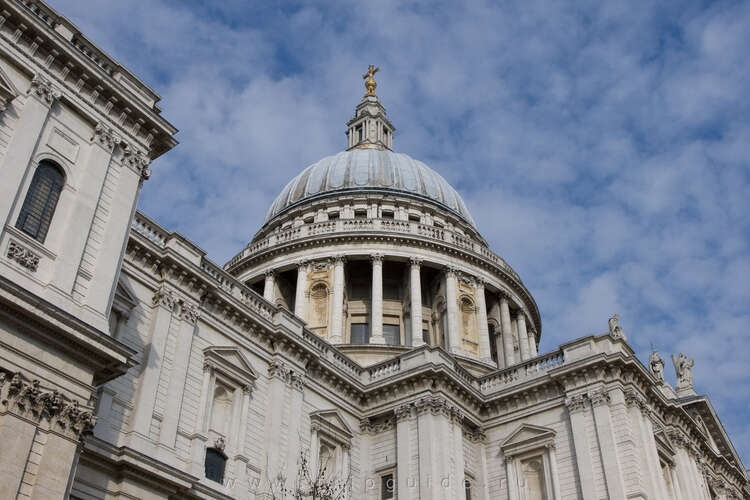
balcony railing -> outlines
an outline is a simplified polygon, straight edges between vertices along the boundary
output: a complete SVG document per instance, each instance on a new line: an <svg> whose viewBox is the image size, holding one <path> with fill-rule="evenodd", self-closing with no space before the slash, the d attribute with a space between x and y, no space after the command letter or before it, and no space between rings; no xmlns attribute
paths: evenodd
<svg viewBox="0 0 750 500"><path fill-rule="evenodd" d="M447 243L475 254L482 258L490 261L502 268L520 282L518 274L500 257L495 254L482 243L455 231L410 221L402 221L390 219L338 219L338 220L307 224L300 226L283 229L270 233L262 239L249 245L226 264L225 268L231 267L247 257L251 257L261 253L274 246L288 243L304 238L327 234L359 232L383 232L417 236Z"/></svg>
<svg viewBox="0 0 750 500"><path fill-rule="evenodd" d="M480 388L482 393L487 394L493 393L503 389L508 385L512 385L541 376L550 370L564 365L564 355L562 350L557 350L525 361L502 370L493 373L479 379Z"/></svg>

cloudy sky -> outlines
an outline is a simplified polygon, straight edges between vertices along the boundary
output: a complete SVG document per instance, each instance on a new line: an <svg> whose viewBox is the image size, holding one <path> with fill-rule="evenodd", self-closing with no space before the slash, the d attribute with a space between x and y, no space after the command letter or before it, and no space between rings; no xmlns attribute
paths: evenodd
<svg viewBox="0 0 750 500"><path fill-rule="evenodd" d="M652 342L665 356L681 351L695 358L694 378L698 392L709 394L746 465L750 463L750 283L750 168L750 63L750 1L592 2L403 2L283 2L143 0L48 0L98 44L160 93L165 116L180 129L180 146L154 163L154 175L144 188L140 208L167 227L191 237L220 264L242 248L259 227L268 206L287 181L306 166L345 147L344 127L363 91L361 76L369 63L379 65L378 92L396 128L395 149L427 162L460 190L491 247L513 265L536 298L543 317L542 350L548 351L570 339L607 329L607 319L614 311L643 361Z"/></svg>

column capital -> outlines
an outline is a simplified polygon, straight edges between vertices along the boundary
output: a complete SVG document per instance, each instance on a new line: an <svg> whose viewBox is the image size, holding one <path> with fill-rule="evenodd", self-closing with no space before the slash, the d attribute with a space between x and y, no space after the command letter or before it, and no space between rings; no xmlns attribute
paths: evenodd
<svg viewBox="0 0 750 500"><path fill-rule="evenodd" d="M177 303L178 303L179 299L173 290L162 286L154 293L152 300L152 304L155 306L159 305L164 307L169 310L173 310Z"/></svg>
<svg viewBox="0 0 750 500"><path fill-rule="evenodd" d="M412 267L421 267L423 261L424 260L418 257L410 257L409 261Z"/></svg>
<svg viewBox="0 0 750 500"><path fill-rule="evenodd" d="M408 419L412 416L412 410L414 406L412 403L406 403L395 407L394 411L397 422Z"/></svg>
<svg viewBox="0 0 750 500"><path fill-rule="evenodd" d="M384 258L383 254L381 253L373 253L371 254L370 255L370 259L373 263L374 264L381 264Z"/></svg>
<svg viewBox="0 0 750 500"><path fill-rule="evenodd" d="M482 277L476 276L474 278L476 286L479 289L484 289L486 285L487 281Z"/></svg>
<svg viewBox="0 0 750 500"><path fill-rule="evenodd" d="M346 256L342 254L341 254L331 257L331 259L334 265L343 265L346 261Z"/></svg>
<svg viewBox="0 0 750 500"><path fill-rule="evenodd" d="M57 100L61 98L61 93L56 86L52 84L50 80L40 73L36 73L31 82L28 92L30 95L34 95L49 107Z"/></svg>
<svg viewBox="0 0 750 500"><path fill-rule="evenodd" d="M297 266L298 270L303 269L303 270L307 270L308 266L310 265L310 261L305 259L303 259L297 262Z"/></svg>
<svg viewBox="0 0 750 500"><path fill-rule="evenodd" d="M91 140L101 145L106 150L111 153L115 146L120 143L121 140L117 134L112 129L102 122L98 122L95 127Z"/></svg>
<svg viewBox="0 0 750 500"><path fill-rule="evenodd" d="M582 394L578 394L567 398L566 397L565 404L568 409L568 411L571 415L577 413L584 411L587 405L587 400L586 396Z"/></svg>
<svg viewBox="0 0 750 500"><path fill-rule="evenodd" d="M189 323L195 325L201 313L199 304L184 300L180 300L180 317Z"/></svg>
<svg viewBox="0 0 750 500"><path fill-rule="evenodd" d="M263 272L266 279L270 278L274 278L276 274L276 271L273 269L269 269Z"/></svg>
<svg viewBox="0 0 750 500"><path fill-rule="evenodd" d="M453 266L447 265L443 267L443 273L448 277L453 277L455 278L459 272L458 268L457 268Z"/></svg>
<svg viewBox="0 0 750 500"><path fill-rule="evenodd" d="M605 388L600 388L591 391L588 393L588 397L593 407L596 407L605 405L609 405L610 401L610 397L608 392Z"/></svg>

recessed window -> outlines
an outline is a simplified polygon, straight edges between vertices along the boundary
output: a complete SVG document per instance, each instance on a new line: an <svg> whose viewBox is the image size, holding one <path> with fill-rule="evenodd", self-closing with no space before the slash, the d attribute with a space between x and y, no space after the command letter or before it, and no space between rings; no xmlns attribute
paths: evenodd
<svg viewBox="0 0 750 500"><path fill-rule="evenodd" d="M409 214L409 221L414 222L420 222L420 218L419 215L413 214Z"/></svg>
<svg viewBox="0 0 750 500"><path fill-rule="evenodd" d="M385 219L394 219L394 212L389 210L383 210L382 213L382 218Z"/></svg>
<svg viewBox="0 0 750 500"><path fill-rule="evenodd" d="M329 220L335 220L339 219L339 212L330 212L332 213L328 213L328 216Z"/></svg>
<svg viewBox="0 0 750 500"><path fill-rule="evenodd" d="M383 333L386 345L400 345L400 326L391 324L383 324Z"/></svg>
<svg viewBox="0 0 750 500"><path fill-rule="evenodd" d="M381 500L393 499L394 497L395 485L394 476L392 473L381 476Z"/></svg>
<svg viewBox="0 0 750 500"><path fill-rule="evenodd" d="M466 500L471 500L471 483L467 478L464 482L465 490L465 494Z"/></svg>
<svg viewBox="0 0 750 500"><path fill-rule="evenodd" d="M307 224L310 224L314 222L314 217L312 216L310 216L303 219L303 222Z"/></svg>
<svg viewBox="0 0 750 500"><path fill-rule="evenodd" d="M428 344L430 343L430 339L429 332L427 329L423 329L422 332L422 339L424 343Z"/></svg>
<svg viewBox="0 0 750 500"><path fill-rule="evenodd" d="M63 172L57 165L50 161L46 160L40 162L34 174L16 224L17 228L40 242L44 243L62 189L64 185L65 179Z"/></svg>
<svg viewBox="0 0 750 500"><path fill-rule="evenodd" d="M351 328L351 338L350 343L353 344L363 345L369 343L369 323L352 323Z"/></svg>
<svg viewBox="0 0 750 500"><path fill-rule="evenodd" d="M227 457L223 452L215 448L206 448L205 465L205 476L206 478L219 483L223 483Z"/></svg>
<svg viewBox="0 0 750 500"><path fill-rule="evenodd" d="M440 223L442 222L434 221L433 225L438 228L444 228L444 224Z"/></svg>
<svg viewBox="0 0 750 500"><path fill-rule="evenodd" d="M360 142L363 140L363 128L361 125L356 128L357 139L359 143Z"/></svg>
<svg viewBox="0 0 750 500"><path fill-rule="evenodd" d="M367 210L365 209L357 209L354 211L354 215L355 219L363 219L367 218Z"/></svg>

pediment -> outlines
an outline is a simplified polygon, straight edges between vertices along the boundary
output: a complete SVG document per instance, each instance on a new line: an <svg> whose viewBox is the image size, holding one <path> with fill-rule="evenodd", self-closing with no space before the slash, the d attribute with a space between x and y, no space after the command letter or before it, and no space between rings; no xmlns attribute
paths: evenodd
<svg viewBox="0 0 750 500"><path fill-rule="evenodd" d="M666 459L670 462L672 462L676 452L675 448L673 444L667 435L663 428L662 428L654 432L655 441L657 446L657 450L659 451L661 456Z"/></svg>
<svg viewBox="0 0 750 500"><path fill-rule="evenodd" d="M702 435L709 445L717 454L735 461L735 464L742 470L742 463L713 407L708 399L704 396L699 396L688 401L681 405L684 410L689 414L695 424L696 430Z"/></svg>
<svg viewBox="0 0 750 500"><path fill-rule="evenodd" d="M230 346L213 346L204 349L204 362L233 380L240 385L245 386L251 385L257 377L257 373L247 359L238 348Z"/></svg>
<svg viewBox="0 0 750 500"><path fill-rule="evenodd" d="M554 444L556 433L553 429L525 423L516 428L502 443L500 447L503 454L508 455L524 452L529 450Z"/></svg>
<svg viewBox="0 0 750 500"><path fill-rule="evenodd" d="M338 441L348 443L354 434L350 426L337 410L320 410L310 414L311 427L315 428L320 432L327 434Z"/></svg>

